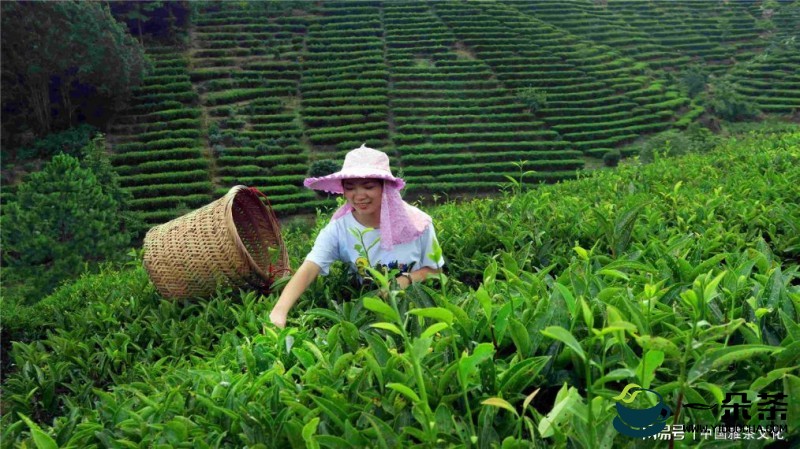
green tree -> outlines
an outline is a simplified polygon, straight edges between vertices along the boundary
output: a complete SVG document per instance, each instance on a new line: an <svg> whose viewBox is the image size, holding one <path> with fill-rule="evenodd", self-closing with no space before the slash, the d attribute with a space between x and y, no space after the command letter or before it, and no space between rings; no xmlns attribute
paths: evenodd
<svg viewBox="0 0 800 449"><path fill-rule="evenodd" d="M81 166L92 171L105 192L109 195L120 205L124 207L132 197L130 192L121 188L118 173L114 170L107 153L105 140L102 134L97 133L88 144L81 148L80 152Z"/></svg>
<svg viewBox="0 0 800 449"><path fill-rule="evenodd" d="M326 176L333 173L338 171L342 164L330 159L324 159L322 160L318 160L313 162L310 167L308 171L308 177L319 177Z"/></svg>
<svg viewBox="0 0 800 449"><path fill-rule="evenodd" d="M730 121L736 121L756 118L760 113L756 105L736 90L734 84L726 80L720 80L710 85L707 105L719 118Z"/></svg>
<svg viewBox="0 0 800 449"><path fill-rule="evenodd" d="M122 206L113 193L103 186L91 169L82 167L78 159L65 154L58 154L41 171L32 174L19 187L15 200L4 208L1 221L3 246L2 258L5 266L4 285L24 294L29 302L50 292L63 280L78 276L87 266L94 267L98 261L118 258L130 242L130 234L124 230L124 222L120 211Z"/></svg>
<svg viewBox="0 0 800 449"><path fill-rule="evenodd" d="M156 0L143 0L141 1L117 1L108 3L113 15L123 21L134 35L138 37L140 43L144 44L145 37L154 38L160 42L173 43L179 43L186 33L190 20L191 6L188 0L172 0L168 1Z"/></svg>
<svg viewBox="0 0 800 449"><path fill-rule="evenodd" d="M323 159L312 162L307 173L309 177L323 177L338 171L341 167L341 163L338 162L331 159ZM330 198L334 196L326 192L319 191L315 191L316 196L320 198Z"/></svg>
<svg viewBox="0 0 800 449"><path fill-rule="evenodd" d="M60 132L49 134L43 138L36 141L31 145L21 148L15 150L13 155L17 161L22 161L32 159L40 159L49 160L55 155L61 152L78 157L81 151L91 140L93 135L97 132L95 128L87 124L80 125ZM6 156L6 148L3 148L3 155Z"/></svg>
<svg viewBox="0 0 800 449"><path fill-rule="evenodd" d="M708 79L708 75L699 65L693 65L683 72L680 77L680 82L689 97L694 98L705 90Z"/></svg>
<svg viewBox="0 0 800 449"><path fill-rule="evenodd" d="M148 66L142 46L112 16L107 5L99 2L72 1L52 2L2 2L2 62L3 118L4 132L17 131L6 125L12 118L17 126L28 122L35 134L42 135L54 129L63 129L77 123L79 117L99 121L106 117L109 109L117 109L124 105L133 87L140 84Z"/></svg>
<svg viewBox="0 0 800 449"><path fill-rule="evenodd" d="M612 149L604 154L603 158L603 162L605 166L610 167L614 167L618 166L621 158L621 152L617 149Z"/></svg>
<svg viewBox="0 0 800 449"><path fill-rule="evenodd" d="M546 96L546 92L537 88L530 87L517 90L517 98L530 109L530 113L535 113L545 108L547 103Z"/></svg>

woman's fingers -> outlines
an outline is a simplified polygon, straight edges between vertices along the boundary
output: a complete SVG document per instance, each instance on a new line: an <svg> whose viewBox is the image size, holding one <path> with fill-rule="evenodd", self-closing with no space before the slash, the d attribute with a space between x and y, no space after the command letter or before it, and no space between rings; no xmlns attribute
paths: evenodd
<svg viewBox="0 0 800 449"><path fill-rule="evenodd" d="M286 315L278 311L273 310L270 314L270 320L272 324L282 329L286 327Z"/></svg>

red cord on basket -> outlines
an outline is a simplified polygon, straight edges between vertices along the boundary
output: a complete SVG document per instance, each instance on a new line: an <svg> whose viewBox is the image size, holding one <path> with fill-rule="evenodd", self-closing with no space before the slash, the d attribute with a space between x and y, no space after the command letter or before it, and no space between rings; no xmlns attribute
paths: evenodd
<svg viewBox="0 0 800 449"><path fill-rule="evenodd" d="M274 281L276 273L283 273L284 276L293 272L290 268L277 269L271 264L268 269L269 273L269 278L268 282L265 282L263 288L268 291ZM253 187L247 187L248 190L252 192L265 199L267 203L268 208L268 212L272 215L276 222L278 221L272 209L268 196L261 192L257 188ZM286 262L288 266L288 264L288 253Z"/></svg>

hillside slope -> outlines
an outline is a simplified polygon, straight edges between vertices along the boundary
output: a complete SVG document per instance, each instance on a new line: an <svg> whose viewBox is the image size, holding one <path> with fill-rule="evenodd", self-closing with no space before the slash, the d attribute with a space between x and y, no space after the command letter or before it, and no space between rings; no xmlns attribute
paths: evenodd
<svg viewBox="0 0 800 449"><path fill-rule="evenodd" d="M647 134L689 124L704 111L681 91L675 80L692 63L717 76L732 75L737 89L768 113L790 114L800 107L797 47L764 50L778 35L789 39L797 30L789 18L796 7L786 2L770 15L756 2L664 2L571 0L567 2L533 2L510 0L486 2L391 2L209 3L196 9L188 50L154 48L156 70L139 91L133 108L117 120L110 139L123 180L136 196L135 206L149 227L204 203L240 183L264 190L279 215L286 216L332 204L300 186L312 162L323 159L340 160L346 151L365 143L390 154L394 168L407 178L409 199L431 194L497 191L497 184L520 172L518 162L526 160L527 182L552 182L577 176L587 157L601 157L609 150Z"/></svg>

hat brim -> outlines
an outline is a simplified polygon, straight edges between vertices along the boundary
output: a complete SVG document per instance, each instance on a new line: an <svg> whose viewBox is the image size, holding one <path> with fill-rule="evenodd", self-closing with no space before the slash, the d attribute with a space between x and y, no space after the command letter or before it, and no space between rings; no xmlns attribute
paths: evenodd
<svg viewBox="0 0 800 449"><path fill-rule="evenodd" d="M344 193L341 181L345 179L362 179L366 178L379 179L392 183L397 190L404 188L405 182L403 179L395 177L383 171L372 169L352 169L345 171L341 171L322 177L308 178L304 180L304 186L311 189L340 194Z"/></svg>

